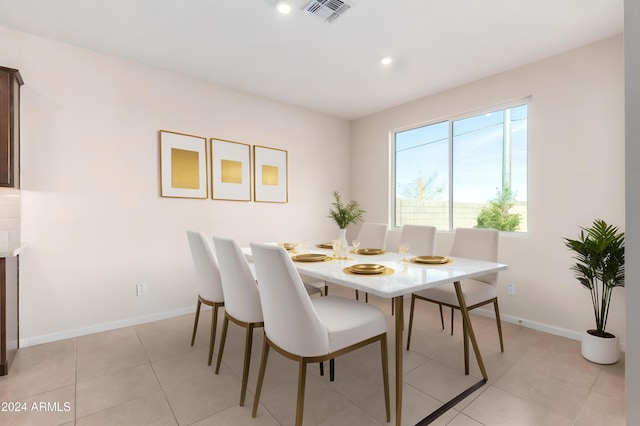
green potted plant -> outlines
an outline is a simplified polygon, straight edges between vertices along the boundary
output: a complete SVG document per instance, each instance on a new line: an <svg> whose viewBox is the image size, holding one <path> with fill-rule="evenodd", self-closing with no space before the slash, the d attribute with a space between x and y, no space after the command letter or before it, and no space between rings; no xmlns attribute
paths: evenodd
<svg viewBox="0 0 640 426"><path fill-rule="evenodd" d="M497 190L496 196L492 199L482 208L477 217L477 228L483 228L496 229L500 231L515 231L519 229L521 219L522 215L518 213L509 213L516 203L516 193L512 191L509 185L502 190Z"/></svg>
<svg viewBox="0 0 640 426"><path fill-rule="evenodd" d="M334 201L332 204L333 208L330 209L328 217L332 219L337 224L341 231L339 239L342 247L346 248L348 244L346 240L346 229L350 224L354 224L362 221L365 211L361 209L357 201L352 200L345 204L342 200L342 197L338 191L333 192Z"/></svg>
<svg viewBox="0 0 640 426"><path fill-rule="evenodd" d="M582 344L582 355L591 361L602 364L610 364L616 362L619 358L620 346L616 336L606 331L612 291L616 287L625 287L625 236L616 226L610 225L600 219L596 219L590 227L582 227L578 239L572 239L564 238L565 245L573 252L576 262L571 268L580 284L590 291L596 324L596 329L587 330L583 335Z"/></svg>

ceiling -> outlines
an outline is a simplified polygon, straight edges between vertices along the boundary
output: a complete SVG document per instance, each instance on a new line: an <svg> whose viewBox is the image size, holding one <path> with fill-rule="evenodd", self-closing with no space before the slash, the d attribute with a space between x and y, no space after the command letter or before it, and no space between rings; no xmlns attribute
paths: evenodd
<svg viewBox="0 0 640 426"><path fill-rule="evenodd" d="M621 33L623 29L623 0L346 0L352 8L331 24L303 10L310 0L289 0L294 9L287 15L279 14L270 0L0 0L0 25L160 68L321 112L349 120L358 118ZM394 58L392 65L382 66L379 60L388 55Z"/></svg>

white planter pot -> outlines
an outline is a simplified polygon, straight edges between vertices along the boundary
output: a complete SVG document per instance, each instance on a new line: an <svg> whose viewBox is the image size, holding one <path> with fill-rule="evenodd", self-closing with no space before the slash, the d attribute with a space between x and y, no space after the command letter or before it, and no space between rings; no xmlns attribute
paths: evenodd
<svg viewBox="0 0 640 426"><path fill-rule="evenodd" d="M593 335L586 331L582 335L582 343L581 348L582 356L588 360L600 364L611 364L617 362L620 356L620 346L618 337L611 335L613 337L601 337Z"/></svg>

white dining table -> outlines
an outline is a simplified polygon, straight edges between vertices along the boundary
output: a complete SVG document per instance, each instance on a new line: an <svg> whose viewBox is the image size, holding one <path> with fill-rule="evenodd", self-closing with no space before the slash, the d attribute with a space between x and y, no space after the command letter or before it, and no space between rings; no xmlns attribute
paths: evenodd
<svg viewBox="0 0 640 426"><path fill-rule="evenodd" d="M487 382L488 378L482 357L479 350L465 301L460 286L460 281L501 271L507 269L507 265L503 264L455 257L450 257L450 263L440 265L420 264L407 261L416 255L409 254L403 255L391 252L374 255L355 254L352 250L346 259L335 259L319 262L292 262L299 273L321 280L393 300L395 315L395 351L396 425L401 426L402 410L403 367L404 296L420 290L442 285L454 285L456 291L466 333L474 351L479 368L483 378L424 418L419 424L428 424ZM394 273L379 275L361 275L350 273L344 270L355 264L379 264L392 269ZM332 255L332 251L314 247L308 252ZM465 338L465 362L468 363L468 346ZM250 249L244 248L244 252L248 259L252 258ZM468 364L464 371L468 375Z"/></svg>

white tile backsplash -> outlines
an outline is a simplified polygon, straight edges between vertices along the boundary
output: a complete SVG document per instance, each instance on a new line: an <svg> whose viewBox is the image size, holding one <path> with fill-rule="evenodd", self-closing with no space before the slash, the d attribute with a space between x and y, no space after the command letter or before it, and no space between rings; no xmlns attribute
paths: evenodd
<svg viewBox="0 0 640 426"><path fill-rule="evenodd" d="M20 242L20 191L15 189L0 189L0 243L15 242Z"/></svg>

